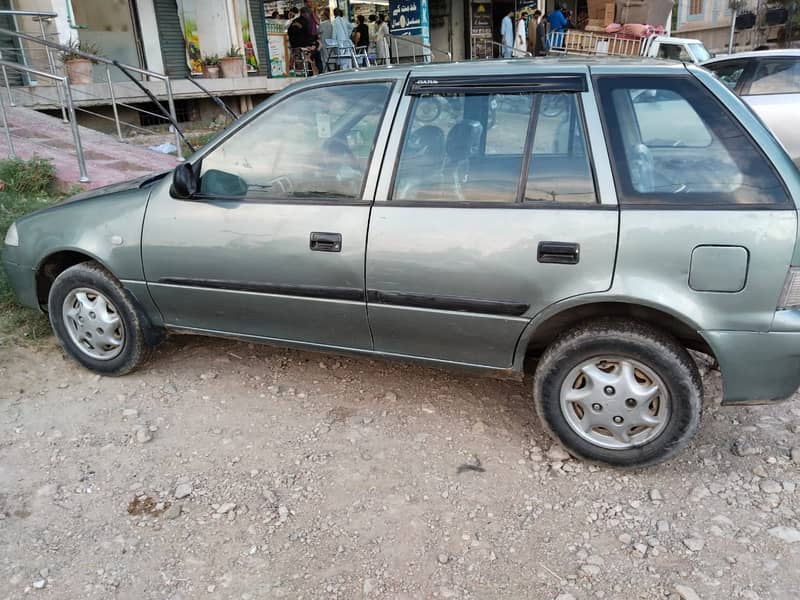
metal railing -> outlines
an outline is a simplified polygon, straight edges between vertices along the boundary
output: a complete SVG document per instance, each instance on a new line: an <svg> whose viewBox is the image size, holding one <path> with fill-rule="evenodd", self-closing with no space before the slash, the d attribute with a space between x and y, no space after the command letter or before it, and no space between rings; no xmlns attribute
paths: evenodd
<svg viewBox="0 0 800 600"><path fill-rule="evenodd" d="M503 50L506 50L510 56L507 58L530 58L534 56L528 51L517 50L513 47L488 38L482 38L472 37L471 57L476 58L486 59L499 58L503 58Z"/></svg>
<svg viewBox="0 0 800 600"><path fill-rule="evenodd" d="M4 60L0 60L4 77L7 82L7 69L12 69L61 83L64 87L66 94L66 101L68 114L75 146L80 176L80 182L85 183L90 181L87 174L84 155L70 87L65 76L56 75ZM9 124L4 103L0 93L0 110L6 132L7 141L9 149L9 157L15 157L15 153Z"/></svg>
<svg viewBox="0 0 800 600"><path fill-rule="evenodd" d="M174 91L171 79L167 75L89 53L58 43L59 35L51 26L58 13L44 11L0 10L0 14L14 17L16 27L16 17L30 17L38 26L38 31L17 31L0 28L0 34L16 39L15 47L2 49L0 63L5 91L12 107L16 105L15 95L26 100L32 98L46 106L58 106L63 121L72 124L81 172L81 181L88 181L75 113L84 113L96 119L112 122L118 141L125 141L125 134L133 130L149 134L153 133L141 120L162 121L174 130L177 159L184 160L182 141L193 150L178 124ZM91 84L77 84L71 81L57 59L66 52L89 60L95 65L103 65L98 69L93 69ZM189 81L217 104L220 109L235 121L239 117L220 99L189 76ZM11 85L7 70L19 72L29 85L19 88ZM143 95L155 106L152 110L121 99L135 97L140 102ZM121 108L139 116L139 123L122 120ZM14 152L4 106L4 121L11 156ZM32 84L32 77L52 81L54 86L37 86ZM110 104L112 117L92 107ZM126 80L114 82L120 72Z"/></svg>
<svg viewBox="0 0 800 600"><path fill-rule="evenodd" d="M448 51L439 49L414 39L409 36L390 35L388 36L391 41L393 51L390 60L395 61L395 64L400 64L402 58L408 59L409 55L407 52L401 55L399 43L405 43L411 52L410 56L411 62L416 63L418 62L417 58L419 57L423 63L438 62L452 62L452 53ZM447 57L445 61L437 60L437 55Z"/></svg>
<svg viewBox="0 0 800 600"><path fill-rule="evenodd" d="M52 50L67 52L89 60L93 63L105 64L105 81L102 83L108 87L108 97L101 96L84 89L76 88L65 75L61 80L66 87L72 88L79 96L78 101L83 99L110 100L118 137L122 141L122 124L119 117L118 105L126 108L161 118L173 125L176 140L177 156L179 160L183 160L182 145L182 134L177 126L177 118L172 84L170 78L163 74L118 62L107 58L64 46L44 38L39 38L23 32L16 32L0 28L0 34L12 36L48 48L48 55L52 54ZM168 112L161 115L127 104L121 103L117 101L111 74L111 67L117 68L148 96L156 105L161 107L156 97L130 74L137 73L153 80L163 81L165 88L165 93L168 105ZM13 107L14 101L8 77L4 77L5 84L10 101ZM100 118L109 118L95 112L84 109L79 106L79 110ZM146 130L140 127L126 123L126 126Z"/></svg>
<svg viewBox="0 0 800 600"><path fill-rule="evenodd" d="M552 54L610 55L615 56L639 56L642 51L642 38L630 38L612 34L603 34L573 30L557 32L551 32L547 34L548 52Z"/></svg>

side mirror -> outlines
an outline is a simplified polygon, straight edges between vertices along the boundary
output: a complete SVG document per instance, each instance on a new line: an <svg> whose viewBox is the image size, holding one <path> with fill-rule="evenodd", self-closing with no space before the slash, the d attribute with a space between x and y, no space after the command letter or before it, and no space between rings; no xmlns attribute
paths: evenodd
<svg viewBox="0 0 800 600"><path fill-rule="evenodd" d="M191 199L198 191L199 183L199 179L195 173L192 164L185 162L178 165L175 169L173 175L173 181L170 189L170 193L174 198L181 199Z"/></svg>

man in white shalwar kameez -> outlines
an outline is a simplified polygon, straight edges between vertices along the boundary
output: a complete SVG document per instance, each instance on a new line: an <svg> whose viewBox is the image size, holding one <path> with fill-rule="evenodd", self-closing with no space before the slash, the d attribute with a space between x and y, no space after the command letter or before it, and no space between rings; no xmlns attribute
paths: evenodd
<svg viewBox="0 0 800 600"><path fill-rule="evenodd" d="M504 58L511 58L514 42L514 26L512 18L513 10L510 10L502 20L501 25L501 41L502 45L501 50L501 56Z"/></svg>

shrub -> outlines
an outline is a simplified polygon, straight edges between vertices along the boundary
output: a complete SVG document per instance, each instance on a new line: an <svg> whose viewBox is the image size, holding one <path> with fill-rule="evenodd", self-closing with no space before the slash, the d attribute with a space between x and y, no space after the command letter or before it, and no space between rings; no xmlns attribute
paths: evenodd
<svg viewBox="0 0 800 600"><path fill-rule="evenodd" d="M0 161L0 180L3 190L25 196L45 194L52 194L55 190L55 168L50 160L35 156L30 161L17 158Z"/></svg>

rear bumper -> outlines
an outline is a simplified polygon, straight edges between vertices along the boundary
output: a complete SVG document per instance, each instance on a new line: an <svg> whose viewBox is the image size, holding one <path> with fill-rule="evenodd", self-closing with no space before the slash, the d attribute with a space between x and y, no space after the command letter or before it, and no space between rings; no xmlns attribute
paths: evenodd
<svg viewBox="0 0 800 600"><path fill-rule="evenodd" d="M11 285L19 302L24 305L32 308L39 309L36 287L35 274L31 268L21 266L13 262L13 250L6 247L3 253L3 267L7 275Z"/></svg>
<svg viewBox="0 0 800 600"><path fill-rule="evenodd" d="M793 395L800 385L800 331L746 332L716 331L703 331L702 334L713 351L719 363L723 378L723 404L766 403L785 399Z"/></svg>

